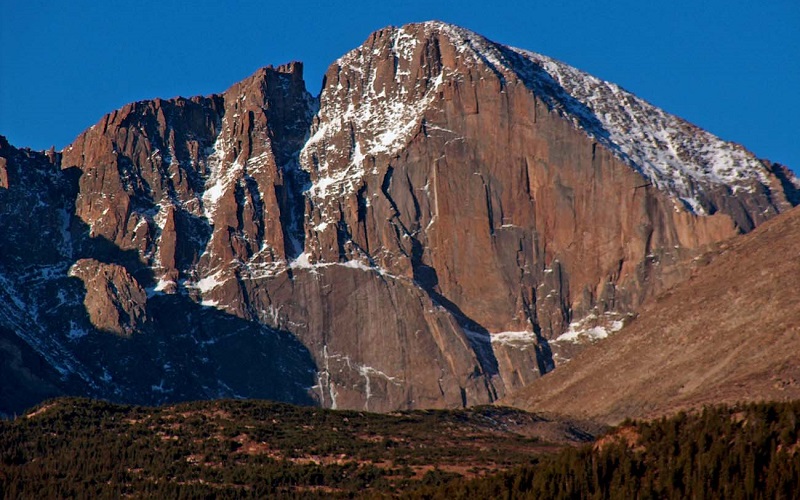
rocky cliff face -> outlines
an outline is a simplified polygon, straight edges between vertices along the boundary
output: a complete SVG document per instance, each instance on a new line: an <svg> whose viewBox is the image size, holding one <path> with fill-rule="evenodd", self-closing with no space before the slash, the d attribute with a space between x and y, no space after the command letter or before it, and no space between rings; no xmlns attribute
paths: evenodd
<svg viewBox="0 0 800 500"><path fill-rule="evenodd" d="M654 107L620 89L546 57L496 44L465 30L434 22L381 30L329 67L319 99L306 92L299 63L262 70L218 96L138 102L106 116L60 154L38 155L4 146L0 168L0 207L10 211L11 199L53 196L41 204L62 238L41 251L56 263L48 289L70 288L71 314L47 324L63 331L79 317L82 331L60 347L68 357L89 343L101 359L128 348L132 365L157 343L160 380L137 385L133 372L111 373L120 362L97 363L87 354L75 366L95 366L82 383L116 399L154 401L219 395L273 397L380 411L417 407L448 407L489 402L531 382L575 349L571 341L614 331L649 298L689 276L689 262L708 245L752 228L798 202L798 185L790 173ZM203 382L174 376L176 355L189 365L193 355L208 360L223 351L215 343L231 336L254 364L203 374ZM54 184L14 192L14 173L26 155L40 164ZM16 273L29 251L3 257L4 277L23 287L27 278ZM240 323L239 336L190 320L207 316ZM178 354L170 332L199 348ZM27 311L38 301L22 297L18 309ZM39 354L49 350L17 334ZM243 373L266 372L244 384ZM98 385L105 375L123 385Z"/></svg>

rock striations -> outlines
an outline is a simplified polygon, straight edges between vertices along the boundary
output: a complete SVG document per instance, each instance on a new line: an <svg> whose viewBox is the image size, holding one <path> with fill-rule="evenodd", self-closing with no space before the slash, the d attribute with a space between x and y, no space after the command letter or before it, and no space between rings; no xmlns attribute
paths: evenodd
<svg viewBox="0 0 800 500"><path fill-rule="evenodd" d="M574 343L616 331L646 300L690 276L692 259L714 243L751 229L798 203L799 184L785 167L760 160L740 146L721 140L610 84L543 56L497 44L459 27L432 22L380 30L329 67L318 99L306 92L300 63L265 68L217 96L138 102L109 114L60 153L36 153L0 143L0 294L0 355L7 359L1 411L9 412L50 394L73 393L144 403L215 397L266 397L326 406L384 411L421 407L452 407L490 402L532 382L578 348ZM36 220L36 232L24 221Z"/></svg>

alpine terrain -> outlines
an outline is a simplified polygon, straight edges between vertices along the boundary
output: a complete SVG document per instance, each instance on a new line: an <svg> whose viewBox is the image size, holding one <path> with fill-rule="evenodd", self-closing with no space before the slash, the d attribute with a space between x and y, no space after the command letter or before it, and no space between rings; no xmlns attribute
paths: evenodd
<svg viewBox="0 0 800 500"><path fill-rule="evenodd" d="M751 233L721 245L699 261L696 273L643 308L636 319L621 332L604 342L592 346L550 376L510 396L504 403L616 423L626 418L652 418L713 404L749 401L784 401L800 399L800 365L796 362L800 348L800 298L795 283L800 271L800 212L796 209L759 227Z"/></svg>
<svg viewBox="0 0 800 500"><path fill-rule="evenodd" d="M300 62L262 69L218 95L135 102L105 116L62 151L37 152L0 142L0 412L8 416L54 395L77 395L142 405L225 397L264 398L309 405L386 412L401 409L462 407L492 402L533 383L568 359L570 371L592 362L583 345L645 320L632 318L658 295L681 283L690 288L699 257L735 235L749 232L800 202L800 184L785 166L773 164L657 108L617 86L545 56L495 43L467 30L435 21L382 29L329 66L318 98L307 91Z"/></svg>

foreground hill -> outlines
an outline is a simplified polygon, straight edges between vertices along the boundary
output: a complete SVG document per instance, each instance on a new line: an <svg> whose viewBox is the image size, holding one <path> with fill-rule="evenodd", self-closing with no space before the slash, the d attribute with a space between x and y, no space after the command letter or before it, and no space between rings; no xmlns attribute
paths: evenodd
<svg viewBox="0 0 800 500"><path fill-rule="evenodd" d="M120 406L86 400L65 399L48 402L12 422L0 422L0 498L103 498L107 497L188 498L384 498L388 497L443 498L792 498L800 486L799 402L709 408L652 422L629 422L588 445L596 427L556 421L513 409L492 407L450 411L414 411L388 415L307 408L256 401L216 401L157 408Z"/></svg>
<svg viewBox="0 0 800 500"><path fill-rule="evenodd" d="M710 407L693 414L681 413L672 417L649 422L632 422L614 429L591 446L566 450L537 464L470 481L457 480L443 486L423 488L410 496L429 499L476 498L574 499L579 498L666 498L795 499L800 485L800 444L798 440L800 403L753 404L733 407Z"/></svg>
<svg viewBox="0 0 800 500"><path fill-rule="evenodd" d="M703 258L711 261L706 267L700 263L692 277L661 296L642 310L634 321L617 334L588 348L570 362L527 388L503 400L507 404L538 411L549 411L616 422L627 417L652 416L712 403L795 399L800 397L800 289L796 286L800 272L800 212L796 209L765 224L749 234L726 242Z"/></svg>
<svg viewBox="0 0 800 500"><path fill-rule="evenodd" d="M432 484L457 477L474 477L535 462L540 455L592 440L600 427L593 424L551 420L514 409L490 407L452 411L413 411L387 415L362 412L325 410L259 401L215 401L156 408L122 406L81 399L52 400L11 422L0 421L0 498L54 498L141 496L160 498L196 497L211 494L227 497L264 498L277 495L348 496L358 493L370 496Z"/></svg>

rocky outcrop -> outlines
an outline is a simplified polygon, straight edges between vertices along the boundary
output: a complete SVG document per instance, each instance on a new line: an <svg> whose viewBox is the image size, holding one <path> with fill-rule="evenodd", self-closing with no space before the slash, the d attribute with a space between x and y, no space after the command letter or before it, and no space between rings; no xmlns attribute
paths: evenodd
<svg viewBox="0 0 800 500"><path fill-rule="evenodd" d="M0 177L5 180L0 188L0 233L4 241L0 248L0 268L10 269L22 269L35 263L58 266L71 251L70 218L71 207L76 194L76 171L61 172L58 167L58 157L11 146L4 137L0 136Z"/></svg>
<svg viewBox="0 0 800 500"><path fill-rule="evenodd" d="M84 284L86 291L84 302L91 324L98 329L121 335L131 335L142 329L147 321L147 298L144 290L135 279L122 266L114 264L105 264L92 259L81 259L70 268L69 275L79 278Z"/></svg>
<svg viewBox="0 0 800 500"><path fill-rule="evenodd" d="M797 203L800 186L788 172L656 108L617 87L546 57L496 44L460 28L433 22L380 30L329 67L319 99L306 92L300 63L265 68L219 95L136 102L108 115L58 155L2 149L0 210L13 211L10 200L24 200L51 228L60 228L56 246L35 238L20 252L0 248L4 262L27 262L26 251L57 264L34 294L22 291L30 280L25 273L5 271L19 298L13 310L57 333L34 332L24 337L37 353L58 352L47 361L77 375L72 391L146 402L193 397L256 396L375 411L484 404L529 384L580 348L570 341L618 330L649 299L691 275L691 261L712 244L751 229ZM41 189L15 190L17 165L35 162ZM152 364L139 382L131 359ZM111 351L125 352L125 363L108 359ZM25 231L21 224L2 221L12 231ZM235 363L234 345L246 363Z"/></svg>
<svg viewBox="0 0 800 500"><path fill-rule="evenodd" d="M580 318L595 309L631 311L649 296L684 277L675 267L696 249L731 236L790 206L778 189L774 192L754 180L754 192L730 198L730 187L710 186L698 195L709 216L697 217L682 200L656 188L655 181L625 162L615 149L564 115L580 104L535 61L467 32L435 23L378 31L361 47L343 57L328 71L314 133L300 156L312 176L307 250L311 260L332 262L354 259L373 263L393 274L412 278L431 293L444 298L467 318L493 332L543 328L542 335L550 340L563 331L573 317Z"/></svg>
<svg viewBox="0 0 800 500"><path fill-rule="evenodd" d="M270 279L251 282L248 295L254 297L266 313L260 320L293 332L315 357L319 374L314 393L321 405L337 408L351 408L375 411L391 411L397 409L458 407L479 402L489 402L497 397L486 374L488 370L451 313L440 306L411 281L385 276L367 266L323 265L309 268L298 268Z"/></svg>
<svg viewBox="0 0 800 500"><path fill-rule="evenodd" d="M0 188L8 189L9 187L8 175L7 164L7 160L4 158L0 158Z"/></svg>

